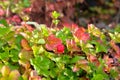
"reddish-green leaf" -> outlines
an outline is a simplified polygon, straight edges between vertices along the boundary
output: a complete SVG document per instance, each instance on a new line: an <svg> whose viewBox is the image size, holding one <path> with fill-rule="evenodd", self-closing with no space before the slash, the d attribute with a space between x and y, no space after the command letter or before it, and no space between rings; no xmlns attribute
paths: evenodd
<svg viewBox="0 0 120 80"><path fill-rule="evenodd" d="M47 37L46 46L45 44L46 49L51 50L53 50L57 45L62 43L62 41L54 35L53 34Z"/></svg>
<svg viewBox="0 0 120 80"><path fill-rule="evenodd" d="M74 40L66 40L67 49L70 51L80 51L80 47L79 49Z"/></svg>
<svg viewBox="0 0 120 80"><path fill-rule="evenodd" d="M86 34L86 30L82 27L80 28L75 29L74 36L79 40L83 40L85 43L88 39L89 41L90 36L87 32Z"/></svg>

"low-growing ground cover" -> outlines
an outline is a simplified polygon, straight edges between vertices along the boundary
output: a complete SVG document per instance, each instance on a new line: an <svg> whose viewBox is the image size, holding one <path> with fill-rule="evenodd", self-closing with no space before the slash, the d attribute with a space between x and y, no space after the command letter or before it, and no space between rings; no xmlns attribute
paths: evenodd
<svg viewBox="0 0 120 80"><path fill-rule="evenodd" d="M72 80L107 80L114 79L118 80L120 76L119 77L120 71L119 73L120 67L120 48L118 43L120 42L120 34L119 32L120 28L118 27L117 27L113 30L101 30L97 28L92 24L89 24L87 29L80 27L75 24L73 24L69 26L65 25L62 29L54 28L49 28L45 25L43 24L38 24L34 22L28 22L24 23L18 27L13 26L6 23L5 20L1 20L0 35L0 60L1 80L34 80L32 79L41 80ZM37 28L31 28L30 24L34 25Z"/></svg>
<svg viewBox="0 0 120 80"><path fill-rule="evenodd" d="M58 23L60 23L59 17L61 14L55 11L51 12L51 17L52 21L51 26L48 27L46 24L39 24L36 22L29 21L29 17L27 14L26 16L24 12L21 13L22 10L29 13L30 12L30 8L28 8L24 9L25 5L27 7L29 6L28 2L24 2L22 5L22 2L18 3L22 6L18 8L18 6L12 4L11 13L17 12L19 12L9 17L6 16L9 16L5 10L8 3L3 5L3 10L1 7L0 10L0 80L119 80L120 78L120 25L116 26L115 28L101 29L97 28L96 26L92 24L88 24L86 29L85 28L74 23L68 23L62 24L63 26L59 28L58 27ZM17 9L13 8L16 6Z"/></svg>

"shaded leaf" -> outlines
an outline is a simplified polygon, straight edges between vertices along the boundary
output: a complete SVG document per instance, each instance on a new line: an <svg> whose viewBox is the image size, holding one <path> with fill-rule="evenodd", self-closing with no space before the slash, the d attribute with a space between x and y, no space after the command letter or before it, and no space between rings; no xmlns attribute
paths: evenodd
<svg viewBox="0 0 120 80"><path fill-rule="evenodd" d="M2 24L7 27L9 27L9 26L6 20L5 19L1 19L0 22L0 24Z"/></svg>

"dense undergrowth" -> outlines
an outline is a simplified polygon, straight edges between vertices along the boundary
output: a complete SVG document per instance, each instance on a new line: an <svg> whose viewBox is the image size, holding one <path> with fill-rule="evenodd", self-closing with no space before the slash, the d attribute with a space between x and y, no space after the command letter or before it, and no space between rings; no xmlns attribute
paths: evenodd
<svg viewBox="0 0 120 80"><path fill-rule="evenodd" d="M36 22L29 21L28 16L29 15L24 15L24 13L20 14L19 13L20 11L24 9L25 5L27 7L29 6L28 2L24 2L24 4L22 4L21 8L17 9L20 17L16 14L8 18L6 18L7 14L3 11L3 14L0 14L1 18L0 23L0 80L119 80L120 78L120 25L117 26L113 29L100 29L96 27L92 24L88 24L87 28L81 27L74 23L70 24L69 23L63 24L63 28L59 28L57 27L59 22L60 22L59 18L60 14L55 11L51 13L52 22L50 27L49 27L45 24L39 24ZM19 5L21 5L21 2L19 2ZM29 12L29 9L26 10ZM2 13L2 8L1 11ZM19 18L21 17L22 19Z"/></svg>

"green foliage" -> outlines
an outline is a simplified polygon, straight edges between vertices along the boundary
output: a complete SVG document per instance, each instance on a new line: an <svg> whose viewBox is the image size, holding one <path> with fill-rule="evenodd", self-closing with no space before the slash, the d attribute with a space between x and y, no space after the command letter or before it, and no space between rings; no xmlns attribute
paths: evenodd
<svg viewBox="0 0 120 80"><path fill-rule="evenodd" d="M60 15L61 14L55 11L53 11L51 17L53 18L52 23L56 25L56 27L59 22L58 18L59 18Z"/></svg>
<svg viewBox="0 0 120 80"><path fill-rule="evenodd" d="M61 14L55 11L53 11L52 14L52 18L54 19L58 19L58 18L60 15Z"/></svg>
<svg viewBox="0 0 120 80"><path fill-rule="evenodd" d="M23 0L23 3L24 7L29 7L30 5L30 1L28 0Z"/></svg>
<svg viewBox="0 0 120 80"><path fill-rule="evenodd" d="M114 78L114 79L119 75L116 75L120 72L117 73L118 67L113 65L114 64L113 60L114 58L119 59L119 53L120 49L118 47L114 42L115 42L119 43L120 37L119 31L119 27L118 25L115 29L115 33L113 29L113 31L108 31L109 36L106 36L104 30L101 30L97 28L93 25L88 25L88 29L77 27L79 26L73 25L68 27L68 29L65 25L64 28L60 29L56 28L49 28L45 25L36 23L37 22L28 22L23 25L27 25L27 27L22 25L22 27L18 28L14 28L13 24L12 27L8 24L7 24L5 20L1 20L0 23L1 24L0 29L0 71L1 69L0 76L0 80L16 80L21 79L25 80L30 79L37 79L41 78L43 80L77 80L82 79L84 80L88 78L88 79L93 80L109 80L110 78ZM59 13L53 11L52 16L53 20L57 21L57 20L60 15ZM108 55L109 49L112 49L115 57L111 59ZM36 28L30 31L28 30L29 25L34 25ZM58 22L52 22L57 26ZM28 0L27 0L23 2L25 3L23 4L28 3ZM29 47L29 49L25 49L24 47ZM110 37L109 41L106 39ZM118 64L117 60L115 63ZM27 4L24 6L28 6L28 4ZM61 53L57 52L60 51Z"/></svg>
<svg viewBox="0 0 120 80"><path fill-rule="evenodd" d="M9 33L10 32L10 28L8 28L0 27L0 37L2 37Z"/></svg>
<svg viewBox="0 0 120 80"><path fill-rule="evenodd" d="M72 39L72 37L73 37L71 32L70 29L64 27L64 28L56 33L56 36L59 38L65 43L66 40L68 39Z"/></svg>
<svg viewBox="0 0 120 80"><path fill-rule="evenodd" d="M2 24L7 27L9 26L6 21L5 19L1 19L0 22L0 24ZM0 25L0 27L1 27L1 26Z"/></svg>
<svg viewBox="0 0 120 80"><path fill-rule="evenodd" d="M31 63L34 67L36 71L37 71L39 75L44 75L42 76L48 77L49 75L49 70L53 65L51 61L47 58L44 56L39 56L37 57L33 58L35 59L31 59Z"/></svg>

